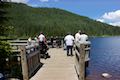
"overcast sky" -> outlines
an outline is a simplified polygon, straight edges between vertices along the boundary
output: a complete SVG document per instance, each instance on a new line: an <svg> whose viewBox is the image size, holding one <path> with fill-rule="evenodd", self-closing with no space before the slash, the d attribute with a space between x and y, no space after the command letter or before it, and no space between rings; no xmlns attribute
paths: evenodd
<svg viewBox="0 0 120 80"><path fill-rule="evenodd" d="M53 7L63 9L77 14L89 17L90 18L103 22L113 25L115 25L116 27L116 25L120 26L120 0L10 0L14 2L15 2L28 4L29 6L38 7Z"/></svg>

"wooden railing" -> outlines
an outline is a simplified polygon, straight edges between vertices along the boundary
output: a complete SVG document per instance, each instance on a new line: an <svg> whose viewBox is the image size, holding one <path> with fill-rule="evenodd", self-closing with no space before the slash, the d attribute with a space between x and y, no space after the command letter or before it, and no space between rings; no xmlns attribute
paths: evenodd
<svg viewBox="0 0 120 80"><path fill-rule="evenodd" d="M82 43L75 43L75 48L76 46L75 51L75 67L79 80L85 80L85 74L86 76L85 72L86 68L87 68L89 63L90 58L89 54L90 56L90 42L86 42Z"/></svg>
<svg viewBox="0 0 120 80"><path fill-rule="evenodd" d="M28 45L27 40L26 42L24 41L19 41L21 42L17 41L17 43L15 40L14 42L11 42L10 46L11 45L13 49L12 52L18 52L18 55L19 53L21 63L22 69L23 80L29 80L29 76L30 78L38 68L40 65L40 57L39 56L40 52L38 43L32 42L31 45Z"/></svg>

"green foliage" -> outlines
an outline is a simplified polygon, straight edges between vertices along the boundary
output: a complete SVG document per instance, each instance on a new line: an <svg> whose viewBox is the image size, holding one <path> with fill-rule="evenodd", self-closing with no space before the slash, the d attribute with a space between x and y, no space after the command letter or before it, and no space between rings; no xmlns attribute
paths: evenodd
<svg viewBox="0 0 120 80"><path fill-rule="evenodd" d="M92 36L96 36L111 35L120 35L120 28L118 27L114 27L110 25L99 22L91 19L87 17L81 16L67 11L55 8L33 8L24 4L15 3L11 3L11 7L7 9L6 9L9 14L5 15L13 18L8 22L9 26L14 26L14 31L12 33L13 36L23 37L27 37L27 39L30 35L31 37L37 35L42 31L48 36L65 36L67 32L70 32L74 34L79 30L83 30L88 34Z"/></svg>
<svg viewBox="0 0 120 80"><path fill-rule="evenodd" d="M7 22L9 17L7 15L6 17L7 13L6 8L10 7L9 3L2 2L1 0L0 1L0 36L4 36L7 32L8 33L9 28L7 24L5 23Z"/></svg>
<svg viewBox="0 0 120 80"><path fill-rule="evenodd" d="M4 57L2 58L4 58L8 56L10 52L10 48L11 50L9 43L8 43L4 41L0 41L0 58Z"/></svg>
<svg viewBox="0 0 120 80"><path fill-rule="evenodd" d="M3 69L6 61L5 62L5 58L7 58L11 52L9 51L11 50L10 46L7 42L3 41L0 41L0 69Z"/></svg>
<svg viewBox="0 0 120 80"><path fill-rule="evenodd" d="M7 30L8 32L9 26L8 28L5 22L8 21L8 17L6 16L7 14L6 8L8 8L9 4L1 1L1 0L0 1L0 36L6 35L5 34ZM3 66L2 62L4 62L3 59L4 59L9 56L8 55L10 52L10 47L8 43L3 41L0 41L0 66L2 64Z"/></svg>
<svg viewBox="0 0 120 80"><path fill-rule="evenodd" d="M10 43L8 43L4 41L0 41L0 71L3 71L9 73L9 76L8 77L22 78L22 74L21 71L22 73L20 62L17 61L17 56L15 57L14 55L18 54L16 52L16 54L11 52L11 48L9 44ZM10 59L8 60L10 61L6 61L6 58Z"/></svg>

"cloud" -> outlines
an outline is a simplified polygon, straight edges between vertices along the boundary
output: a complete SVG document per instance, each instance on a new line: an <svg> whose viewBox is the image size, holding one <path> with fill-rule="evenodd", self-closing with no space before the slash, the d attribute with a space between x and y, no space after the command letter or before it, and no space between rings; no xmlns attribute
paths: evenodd
<svg viewBox="0 0 120 80"><path fill-rule="evenodd" d="M105 13L102 17L104 18L102 19L113 20L120 20L120 10L117 10L117 11Z"/></svg>
<svg viewBox="0 0 120 80"><path fill-rule="evenodd" d="M104 13L98 20L97 18L97 21L104 22L114 26L120 26L120 10L115 10L117 11L108 12Z"/></svg>
<svg viewBox="0 0 120 80"><path fill-rule="evenodd" d="M111 25L116 26L120 26L120 22L116 22L112 23L108 23Z"/></svg>
<svg viewBox="0 0 120 80"><path fill-rule="evenodd" d="M49 0L38 0L41 2L49 2Z"/></svg>
<svg viewBox="0 0 120 80"><path fill-rule="evenodd" d="M102 22L106 22L102 19L97 19L97 21Z"/></svg>
<svg viewBox="0 0 120 80"><path fill-rule="evenodd" d="M22 3L26 3L30 0L11 0L11 2Z"/></svg>

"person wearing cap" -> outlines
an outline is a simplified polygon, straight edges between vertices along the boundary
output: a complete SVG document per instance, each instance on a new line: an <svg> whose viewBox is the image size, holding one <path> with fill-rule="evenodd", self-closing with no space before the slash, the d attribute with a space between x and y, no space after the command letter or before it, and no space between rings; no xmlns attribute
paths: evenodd
<svg viewBox="0 0 120 80"><path fill-rule="evenodd" d="M74 38L69 32L65 37L64 39L66 47L67 47L67 56L73 56L73 49L72 51L74 43ZM69 51L71 51L71 54L69 54Z"/></svg>

